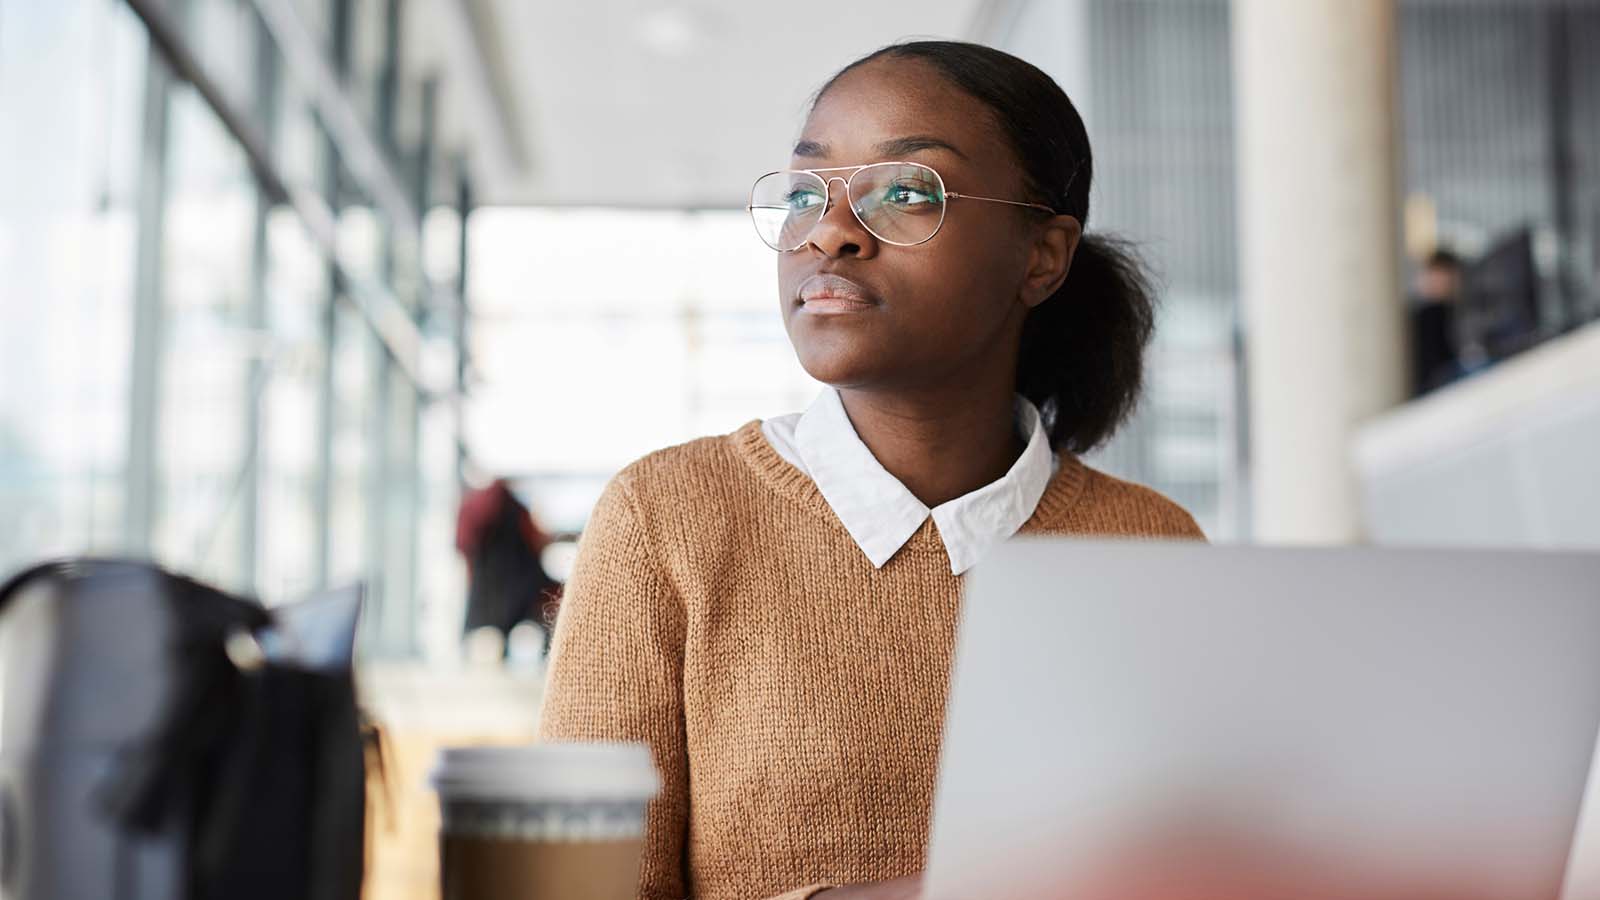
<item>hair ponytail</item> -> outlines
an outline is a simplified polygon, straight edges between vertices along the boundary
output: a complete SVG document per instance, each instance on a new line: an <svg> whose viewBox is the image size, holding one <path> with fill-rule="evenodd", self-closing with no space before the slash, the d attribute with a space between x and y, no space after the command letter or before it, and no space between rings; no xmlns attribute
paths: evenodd
<svg viewBox="0 0 1600 900"><path fill-rule="evenodd" d="M1156 295L1153 281L1128 243L1117 238L1085 233L1080 240L1065 282L1054 294L1031 311L1024 325L1018 367L1018 392L1040 407L1053 448L1085 453L1107 440L1135 409L1143 384L1143 357L1154 330Z"/></svg>
<svg viewBox="0 0 1600 900"><path fill-rule="evenodd" d="M1143 357L1154 328L1155 289L1132 245L1117 238L1084 233L1062 288L1031 311L1023 326L1016 389L1040 407L1054 449L1083 453L1107 441L1137 405L1143 382ZM1015 153L1032 198L1087 225L1093 169L1092 152L1082 118L1058 84L1036 66L1002 51L973 43L946 41L916 41L886 46L845 67L818 92L819 97L846 72L880 57L918 60L935 67L949 81L987 106Z"/></svg>

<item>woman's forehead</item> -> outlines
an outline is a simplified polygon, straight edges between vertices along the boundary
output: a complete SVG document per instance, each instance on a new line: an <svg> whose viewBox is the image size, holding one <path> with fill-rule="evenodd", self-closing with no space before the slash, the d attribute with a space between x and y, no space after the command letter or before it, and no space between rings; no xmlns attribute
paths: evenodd
<svg viewBox="0 0 1600 900"><path fill-rule="evenodd" d="M991 112L979 101L954 86L930 65L910 60L876 60L848 72L831 84L818 100L807 119L794 153L797 160L825 159L855 163L925 154L955 163L991 165L1009 162L1008 153L993 125Z"/></svg>

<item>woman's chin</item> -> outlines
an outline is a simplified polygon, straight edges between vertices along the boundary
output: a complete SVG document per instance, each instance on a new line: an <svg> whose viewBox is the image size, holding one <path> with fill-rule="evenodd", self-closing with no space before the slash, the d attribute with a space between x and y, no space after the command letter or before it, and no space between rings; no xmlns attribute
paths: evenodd
<svg viewBox="0 0 1600 900"><path fill-rule="evenodd" d="M873 383L884 376L882 356L860 351L841 352L841 348L819 349L797 348L797 356L803 369L815 380L836 387L847 387Z"/></svg>

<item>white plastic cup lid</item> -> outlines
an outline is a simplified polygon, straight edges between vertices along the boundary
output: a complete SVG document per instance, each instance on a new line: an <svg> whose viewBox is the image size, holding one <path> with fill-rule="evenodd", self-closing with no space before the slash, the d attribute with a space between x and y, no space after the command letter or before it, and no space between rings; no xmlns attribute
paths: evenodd
<svg viewBox="0 0 1600 900"><path fill-rule="evenodd" d="M661 783L646 745L629 743L546 743L522 746L442 748L429 780L442 799L506 800L543 802L624 801L651 801L660 790Z"/></svg>

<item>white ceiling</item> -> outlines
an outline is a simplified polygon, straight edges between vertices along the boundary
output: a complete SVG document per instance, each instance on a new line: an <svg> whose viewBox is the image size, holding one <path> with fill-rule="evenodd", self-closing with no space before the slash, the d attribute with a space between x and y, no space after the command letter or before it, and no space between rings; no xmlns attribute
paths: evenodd
<svg viewBox="0 0 1600 900"><path fill-rule="evenodd" d="M799 129L809 96L839 67L882 44L909 37L974 37L995 14L993 0L822 0L803 6L766 0L690 0L664 3L641 0L458 0L472 19L485 85L495 88L500 122L474 130L474 159L485 203L700 208L742 206L752 177L782 164Z"/></svg>

